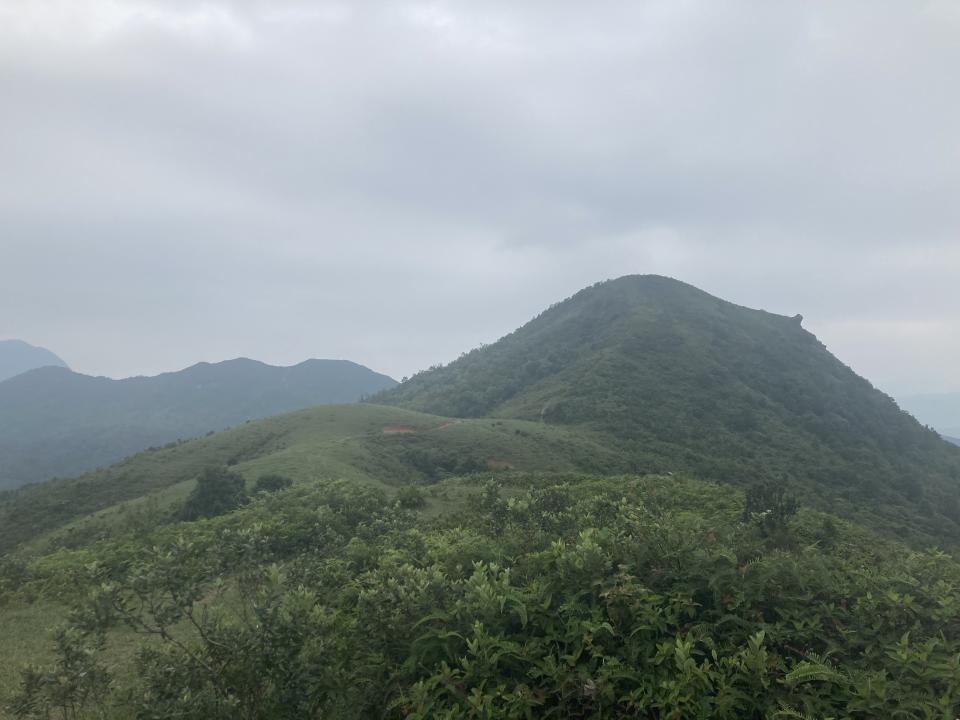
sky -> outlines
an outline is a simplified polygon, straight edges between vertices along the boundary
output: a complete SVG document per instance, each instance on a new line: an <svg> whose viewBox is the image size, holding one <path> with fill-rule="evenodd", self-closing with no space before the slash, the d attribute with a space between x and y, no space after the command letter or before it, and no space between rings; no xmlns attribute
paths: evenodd
<svg viewBox="0 0 960 720"><path fill-rule="evenodd" d="M419 2L362 0L3 0L0 4L0 335L50 347L80 372L121 378L241 356L289 365L310 357L348 358L399 378L501 337L549 305L598 280L634 273L668 274L736 303L805 318L805 325L853 368L893 395L960 390L960 4L949 0L778 3L693 0Z"/></svg>

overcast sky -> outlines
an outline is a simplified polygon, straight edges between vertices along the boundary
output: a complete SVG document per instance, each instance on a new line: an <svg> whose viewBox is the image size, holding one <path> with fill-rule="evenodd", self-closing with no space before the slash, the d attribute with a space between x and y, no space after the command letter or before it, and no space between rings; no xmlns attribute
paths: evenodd
<svg viewBox="0 0 960 720"><path fill-rule="evenodd" d="M915 0L847 2L585 1L394 2L295 0L1 0L0 5L0 335L48 346L80 372L118 377L177 369L198 361L247 356L285 365L310 357L345 357L399 377L504 335L550 304L597 280L633 273L669 274L737 303L806 318L805 323L843 360L891 394L960 389L960 3Z"/></svg>

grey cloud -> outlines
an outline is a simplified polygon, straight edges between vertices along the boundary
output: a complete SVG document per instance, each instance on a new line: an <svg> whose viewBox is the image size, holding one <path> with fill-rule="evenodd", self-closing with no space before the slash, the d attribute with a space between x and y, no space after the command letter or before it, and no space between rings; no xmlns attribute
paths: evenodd
<svg viewBox="0 0 960 720"><path fill-rule="evenodd" d="M92 0L81 9L49 0L8 0L0 12L0 336L17 336L52 347L80 370L116 375L171 369L195 361L243 354L288 363L310 356L346 356L399 376L495 339L547 305L596 280L631 272L669 273L738 302L793 314L800 311L834 351L883 387L909 392L959 388L953 370L960 348L954 281L960 271L960 100L953 88L960 65L960 13L948 2L770 3L574 2L181 2Z"/></svg>

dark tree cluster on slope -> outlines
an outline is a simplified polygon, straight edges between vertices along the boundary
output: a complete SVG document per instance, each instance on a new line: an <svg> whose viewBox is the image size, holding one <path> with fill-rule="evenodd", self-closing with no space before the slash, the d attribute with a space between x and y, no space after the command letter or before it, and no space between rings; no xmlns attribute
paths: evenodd
<svg viewBox="0 0 960 720"><path fill-rule="evenodd" d="M292 480L282 475L274 473L269 473L259 477L253 487L253 494L264 492L271 493L286 489L292 485Z"/></svg>
<svg viewBox="0 0 960 720"><path fill-rule="evenodd" d="M782 482L765 481L754 485L747 489L745 507L743 515L744 522L753 524L759 527L763 536L768 537L780 534L784 531L790 518L796 515L799 507L796 496L789 492Z"/></svg>
<svg viewBox="0 0 960 720"><path fill-rule="evenodd" d="M182 520L193 520L218 516L235 509L246 503L247 496L243 477L222 467L209 467L197 479L197 484L184 503L181 513Z"/></svg>

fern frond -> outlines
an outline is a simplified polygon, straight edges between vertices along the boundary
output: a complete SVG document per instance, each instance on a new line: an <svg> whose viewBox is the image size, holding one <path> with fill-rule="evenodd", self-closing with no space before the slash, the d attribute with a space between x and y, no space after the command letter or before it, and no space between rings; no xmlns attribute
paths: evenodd
<svg viewBox="0 0 960 720"><path fill-rule="evenodd" d="M790 672L785 676L784 680L788 685L793 686L798 684L817 681L840 682L846 680L845 676L828 664L821 662L816 662L802 661Z"/></svg>
<svg viewBox="0 0 960 720"><path fill-rule="evenodd" d="M789 718L793 720L835 720L831 717L825 718L817 718L811 715L806 714L785 706L779 710L775 711L771 718Z"/></svg>

